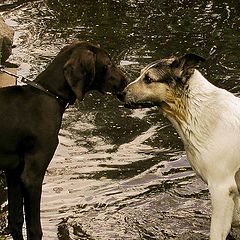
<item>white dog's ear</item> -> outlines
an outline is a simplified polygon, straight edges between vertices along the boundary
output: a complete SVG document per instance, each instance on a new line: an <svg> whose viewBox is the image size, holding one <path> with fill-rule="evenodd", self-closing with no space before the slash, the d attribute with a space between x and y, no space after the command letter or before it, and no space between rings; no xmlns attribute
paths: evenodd
<svg viewBox="0 0 240 240"><path fill-rule="evenodd" d="M202 57L198 55L190 53L187 53L189 54L185 54L181 59L180 57L180 61L181 63L183 68L195 67L196 66L200 63L205 61L205 58Z"/></svg>
<svg viewBox="0 0 240 240"><path fill-rule="evenodd" d="M198 65L200 63L205 61L205 58L202 57L198 55L190 53L188 53L181 57L174 60L171 65L172 68L179 68L183 70L190 67L194 67Z"/></svg>
<svg viewBox="0 0 240 240"><path fill-rule="evenodd" d="M179 58L177 58L172 62L171 67L175 75L179 78L183 80L186 80L187 77L188 79L193 72L193 68L197 66L200 63L205 61L205 58L202 57L198 55L190 53L189 53Z"/></svg>

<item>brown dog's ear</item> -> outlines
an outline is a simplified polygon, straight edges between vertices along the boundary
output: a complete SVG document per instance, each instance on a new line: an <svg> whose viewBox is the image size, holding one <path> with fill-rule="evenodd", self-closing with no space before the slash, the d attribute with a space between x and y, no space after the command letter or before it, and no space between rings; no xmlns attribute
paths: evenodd
<svg viewBox="0 0 240 240"><path fill-rule="evenodd" d="M205 61L205 58L202 57L195 54L189 53L187 54L186 54L182 57L176 59L172 62L171 67L175 75L179 78L183 80L186 80L186 78L189 78L193 72L193 68L197 66L200 63Z"/></svg>
<svg viewBox="0 0 240 240"><path fill-rule="evenodd" d="M84 98L84 94L88 91L94 79L95 75L95 62L96 58L93 52L84 48L82 48L74 50L69 60L65 63L64 68L64 74L65 78L78 100L82 100Z"/></svg>

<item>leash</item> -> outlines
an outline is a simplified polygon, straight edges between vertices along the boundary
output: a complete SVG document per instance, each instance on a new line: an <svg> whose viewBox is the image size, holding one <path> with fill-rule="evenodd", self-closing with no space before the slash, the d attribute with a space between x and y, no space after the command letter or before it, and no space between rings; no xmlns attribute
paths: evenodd
<svg viewBox="0 0 240 240"><path fill-rule="evenodd" d="M0 66L0 72L5 73L8 75L15 77L17 82L26 84L39 90L40 90L54 98L58 101L62 103L66 104L66 108L68 107L69 103L69 101L68 101L57 95L56 95L48 90L49 89L46 89L42 86L36 82L30 80L24 77L10 72L6 70L5 71L5 66L1 65Z"/></svg>

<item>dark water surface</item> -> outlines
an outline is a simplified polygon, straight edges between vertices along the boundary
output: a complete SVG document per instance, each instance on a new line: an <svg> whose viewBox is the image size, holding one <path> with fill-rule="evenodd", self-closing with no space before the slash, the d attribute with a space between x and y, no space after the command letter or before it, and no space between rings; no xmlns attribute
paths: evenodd
<svg viewBox="0 0 240 240"><path fill-rule="evenodd" d="M82 103L77 103L66 111L60 134L60 144L46 174L43 187L42 210L43 239L57 239L61 240L80 239L96 240L181 239L208 239L211 209L207 187L192 171L186 159L182 143L172 126L156 109L132 110L124 109L120 102L109 95L105 96L98 93L90 93ZM207 78L217 85L238 94L240 90L240 27L239 0L231 1L221 1L199 0L195 1L143 0L60 0L22 1L5 1L0 6L0 11L8 22L15 30L15 47L11 60L20 64L19 73L32 79L49 63L63 46L75 39L87 40L100 44L109 51L116 63L120 64L133 80L138 74L141 68L148 63L164 56L192 52L205 56L209 60L200 67ZM7 204L5 193L4 177L0 176L0 201L1 211L0 232L4 231Z"/></svg>

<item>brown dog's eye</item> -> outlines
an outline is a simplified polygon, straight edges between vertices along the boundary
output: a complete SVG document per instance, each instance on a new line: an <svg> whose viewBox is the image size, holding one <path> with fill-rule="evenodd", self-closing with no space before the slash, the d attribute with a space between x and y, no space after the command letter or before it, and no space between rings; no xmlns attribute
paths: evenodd
<svg viewBox="0 0 240 240"><path fill-rule="evenodd" d="M147 75L145 75L144 80L145 83L148 84L152 83L152 79Z"/></svg>

